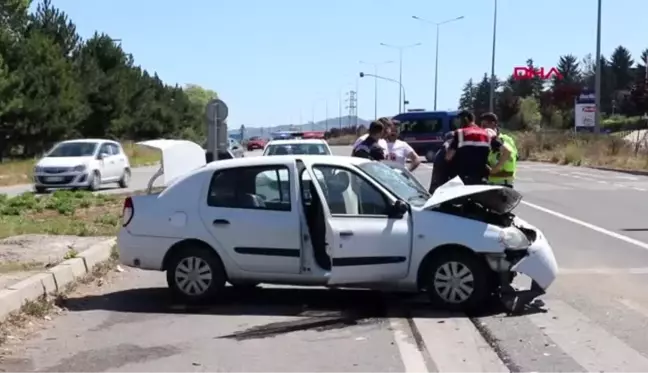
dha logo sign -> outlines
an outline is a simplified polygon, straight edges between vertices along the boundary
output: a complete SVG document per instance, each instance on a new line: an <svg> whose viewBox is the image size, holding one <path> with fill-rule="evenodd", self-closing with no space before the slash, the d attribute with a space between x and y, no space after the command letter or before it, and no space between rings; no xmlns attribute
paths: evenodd
<svg viewBox="0 0 648 373"><path fill-rule="evenodd" d="M514 67L513 76L514 80L528 80L537 77L543 80L549 80L554 77L559 80L563 80L563 75L554 67L547 69L543 68L545 67L538 68L523 66L519 67Z"/></svg>

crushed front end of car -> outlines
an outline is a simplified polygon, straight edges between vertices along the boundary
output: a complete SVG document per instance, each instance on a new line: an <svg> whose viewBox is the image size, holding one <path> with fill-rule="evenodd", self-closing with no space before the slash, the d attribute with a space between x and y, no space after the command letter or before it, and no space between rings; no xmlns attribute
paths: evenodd
<svg viewBox="0 0 648 373"><path fill-rule="evenodd" d="M509 312L514 313L522 311L534 302L536 298L544 294L557 277L558 267L552 248L542 232L512 213L522 199L522 195L517 191L508 187L482 185L464 186L460 179L456 178L438 188L426 203L424 208L485 223L494 228L486 233L489 242L495 242L499 249L482 253L490 268L497 277L496 281L497 285L495 293ZM517 273L527 275L531 280L530 289L516 289L512 283Z"/></svg>

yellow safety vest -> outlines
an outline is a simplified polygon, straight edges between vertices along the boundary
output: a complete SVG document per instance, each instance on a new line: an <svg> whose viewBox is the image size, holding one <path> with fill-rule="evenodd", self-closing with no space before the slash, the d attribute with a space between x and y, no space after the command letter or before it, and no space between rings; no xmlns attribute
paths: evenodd
<svg viewBox="0 0 648 373"><path fill-rule="evenodd" d="M504 134L499 134L498 136L503 143L511 153L510 159L504 164L502 170L507 172L512 173L512 176L504 177L500 177L490 176L488 180L490 183L497 184L512 184L515 178L517 157L517 150L514 139L508 135ZM497 163L499 159L500 153L491 151L488 158L488 162L489 166L494 167Z"/></svg>

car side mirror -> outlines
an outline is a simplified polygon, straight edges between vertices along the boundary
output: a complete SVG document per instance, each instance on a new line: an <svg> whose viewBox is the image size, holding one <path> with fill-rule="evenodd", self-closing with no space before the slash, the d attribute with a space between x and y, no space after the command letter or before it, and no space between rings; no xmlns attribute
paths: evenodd
<svg viewBox="0 0 648 373"><path fill-rule="evenodd" d="M390 217L395 218L402 218L409 210L409 208L408 204L401 200L396 200L391 207L391 210Z"/></svg>
<svg viewBox="0 0 648 373"><path fill-rule="evenodd" d="M97 157L97 159L101 160L105 159L108 155L105 153L100 153Z"/></svg>

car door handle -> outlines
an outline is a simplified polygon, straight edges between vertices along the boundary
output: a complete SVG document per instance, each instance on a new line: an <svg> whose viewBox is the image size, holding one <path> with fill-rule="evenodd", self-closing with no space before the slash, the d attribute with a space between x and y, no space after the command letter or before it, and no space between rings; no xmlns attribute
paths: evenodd
<svg viewBox="0 0 648 373"><path fill-rule="evenodd" d="M223 219L216 219L213 221L213 225L228 225L231 223L227 220Z"/></svg>
<svg viewBox="0 0 648 373"><path fill-rule="evenodd" d="M353 231L342 231L339 233L341 237L344 237L353 236Z"/></svg>

